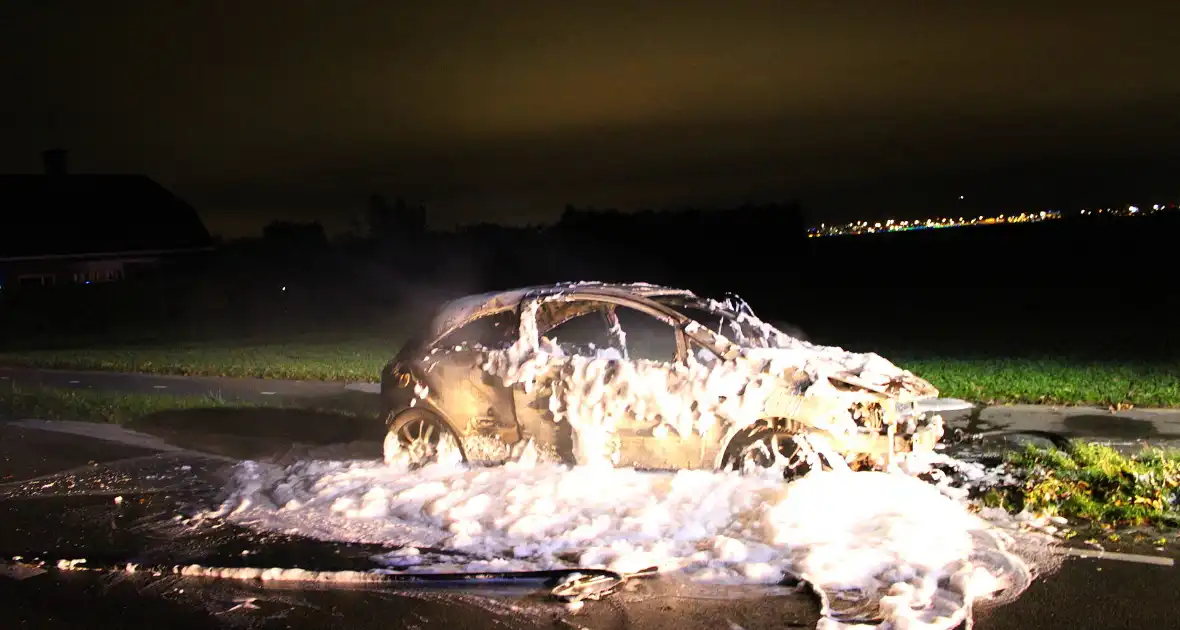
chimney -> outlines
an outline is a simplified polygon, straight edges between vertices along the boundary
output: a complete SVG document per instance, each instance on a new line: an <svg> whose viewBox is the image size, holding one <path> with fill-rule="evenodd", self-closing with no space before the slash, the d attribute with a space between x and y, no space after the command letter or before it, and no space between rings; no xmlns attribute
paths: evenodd
<svg viewBox="0 0 1180 630"><path fill-rule="evenodd" d="M57 176L68 174L67 164L68 158L68 152L63 149L51 149L43 152L43 162L45 174Z"/></svg>

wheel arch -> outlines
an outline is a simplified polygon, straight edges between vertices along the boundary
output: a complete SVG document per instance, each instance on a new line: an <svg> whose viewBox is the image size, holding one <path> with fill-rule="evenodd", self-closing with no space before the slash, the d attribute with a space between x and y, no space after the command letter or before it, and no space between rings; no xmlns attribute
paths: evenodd
<svg viewBox="0 0 1180 630"><path fill-rule="evenodd" d="M768 430L773 427L774 418L761 418L751 423L743 426L736 426L728 429L720 442L720 447L714 454L713 470L724 470L732 449L743 440L752 438L759 432Z"/></svg>
<svg viewBox="0 0 1180 630"><path fill-rule="evenodd" d="M805 423L789 418L767 416L759 419L749 424L739 427L731 428L721 442L721 446L714 457L714 470L725 470L728 458L734 448L741 448L743 440L754 440L760 433L781 431L791 435L797 435L807 433L827 433Z"/></svg>

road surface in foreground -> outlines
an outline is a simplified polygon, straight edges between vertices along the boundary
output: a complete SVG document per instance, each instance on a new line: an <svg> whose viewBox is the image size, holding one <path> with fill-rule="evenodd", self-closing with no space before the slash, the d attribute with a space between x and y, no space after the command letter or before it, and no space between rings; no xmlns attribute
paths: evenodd
<svg viewBox="0 0 1180 630"><path fill-rule="evenodd" d="M551 600L543 582L480 588L412 588L394 585L342 586L286 586L152 574L149 570L128 574L50 570L39 574L17 571L10 564L0 575L0 627L75 628L145 627L304 628L492 627L515 628L813 628L819 618L818 602L811 594L786 587L703 587L657 579L633 582L633 587L575 612ZM277 534L262 534L223 524L192 529L175 524L174 516L195 503L214 504L234 462L232 458L195 452L114 427L52 423L0 424L0 558L86 559L89 566L112 564L288 567L369 570L374 546L319 542ZM1039 578L1018 601L998 608L979 607L975 626L982 629L1055 628L1180 627L1173 596L1180 587L1180 570L1173 567L1112 560L1068 559L1057 573ZM369 457L378 449L357 444L340 446L344 457ZM272 444L259 453L263 458L290 451L290 444Z"/></svg>

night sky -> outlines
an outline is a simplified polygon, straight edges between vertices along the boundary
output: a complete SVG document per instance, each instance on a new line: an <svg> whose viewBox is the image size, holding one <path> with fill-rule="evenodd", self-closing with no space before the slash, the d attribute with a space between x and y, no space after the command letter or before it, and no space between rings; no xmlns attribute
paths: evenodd
<svg viewBox="0 0 1180 630"><path fill-rule="evenodd" d="M921 214L957 202L1034 205L1149 195L1180 196L1180 2L786 2L579 2L504 0L459 2L199 0L187 1L38 0L4 3L0 11L0 59L5 87L0 109L6 121L0 172L34 172L46 147L68 147L73 172L135 172L150 175L197 206L214 232L240 235L276 218L320 220L333 231L360 217L370 192L427 200L435 228L480 221L516 223L553 221L566 203L627 208L800 199L814 222L893 213Z"/></svg>

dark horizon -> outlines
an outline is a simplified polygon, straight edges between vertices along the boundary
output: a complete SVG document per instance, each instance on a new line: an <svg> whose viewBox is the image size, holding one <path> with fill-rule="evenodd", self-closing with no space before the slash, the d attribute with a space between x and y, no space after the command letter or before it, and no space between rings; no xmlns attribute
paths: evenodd
<svg viewBox="0 0 1180 630"><path fill-rule="evenodd" d="M213 1L180 7L137 2L60 0L0 10L11 31L0 40L11 93L27 96L0 104L11 130L0 154L0 172L38 172L44 148L69 148L71 171L147 174L198 208L212 232L233 236L256 232L270 220L319 221L335 233L362 219L370 193L428 202L432 228L486 222L515 225L554 222L566 204L627 210L798 201L812 223L905 216L910 219L972 204L971 212L1175 200L1180 194L1180 75L1173 71L1180 53L1161 26L1180 22L1180 7L1145 2L1060 8L1049 2L995 3L977 7L929 3L884 9L874 3L844 4L838 9L802 3L738 3L718 12L715 4L686 2L670 7L595 4L584 8L522 1L509 10L493 3L456 2L409 8L358 0L346 10L309 2L231 4Z"/></svg>

